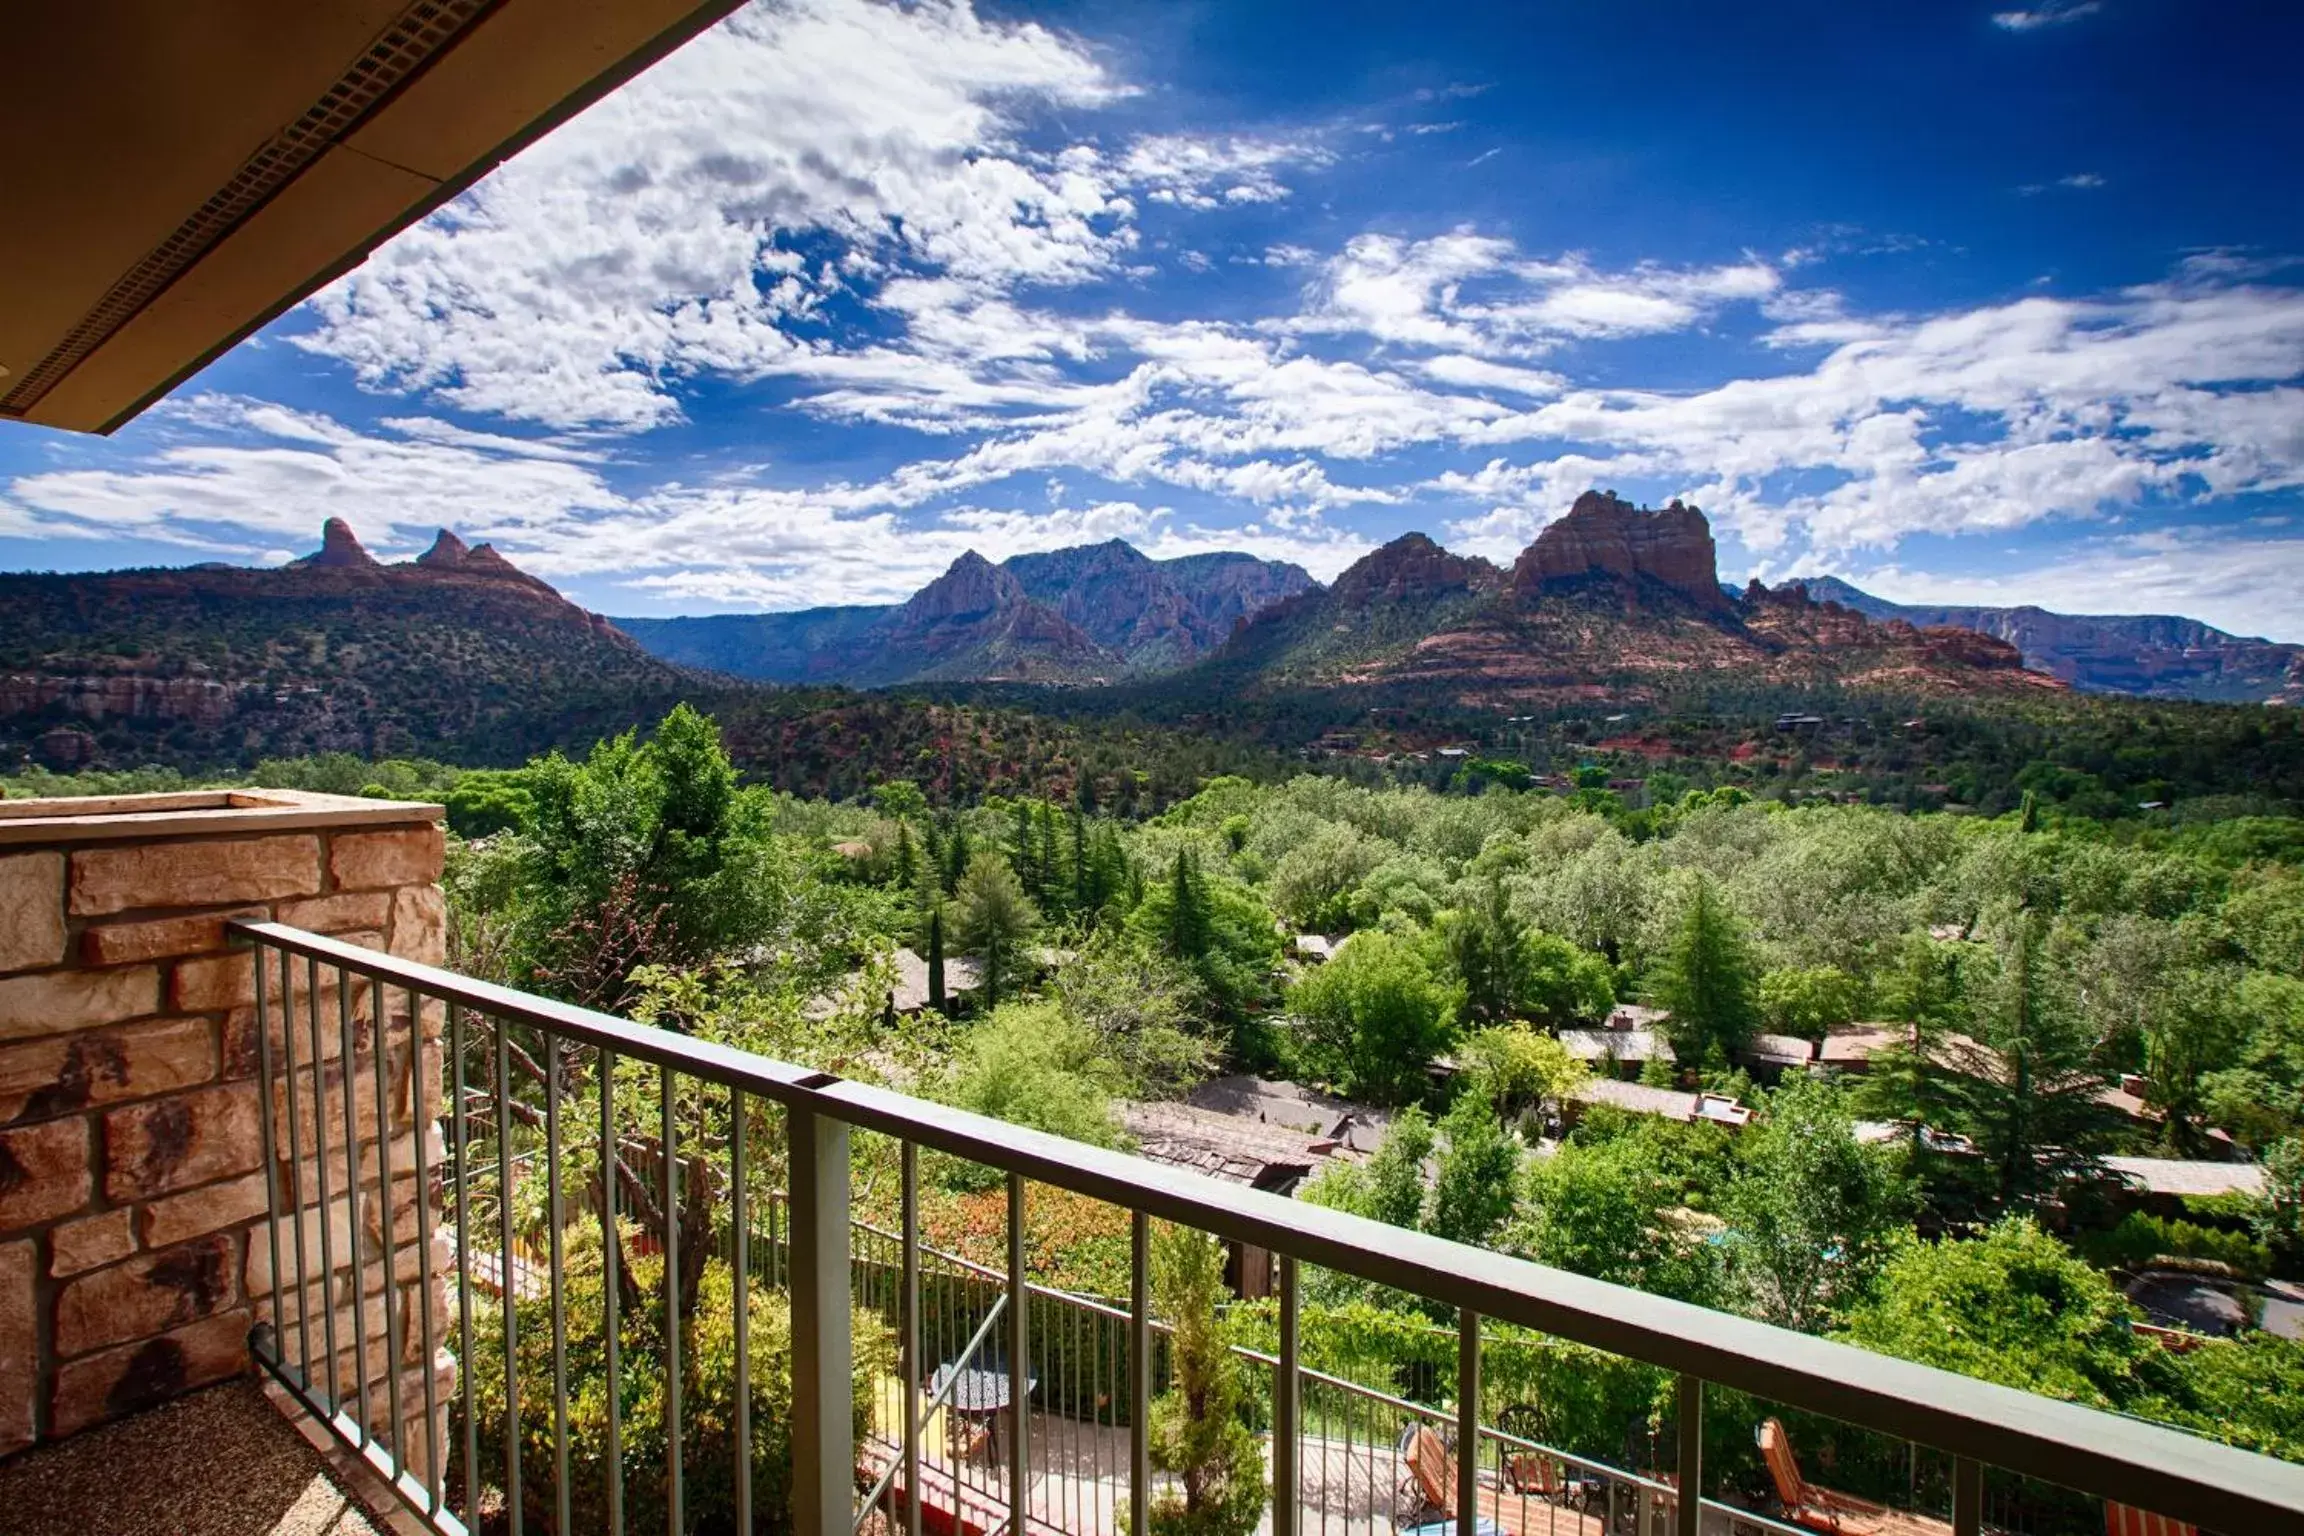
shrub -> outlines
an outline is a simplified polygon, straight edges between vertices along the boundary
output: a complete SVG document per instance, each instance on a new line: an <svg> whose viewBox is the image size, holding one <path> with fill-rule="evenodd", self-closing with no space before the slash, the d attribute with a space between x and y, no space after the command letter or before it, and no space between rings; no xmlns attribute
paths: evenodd
<svg viewBox="0 0 2304 1536"><path fill-rule="evenodd" d="M2108 1231L2087 1234L2077 1239L2074 1246L2091 1262L2105 1268L2139 1268L2159 1260L2206 1261L2224 1265L2245 1278L2260 1278L2270 1271L2271 1256L2265 1245L2242 1233L2136 1212Z"/></svg>
<svg viewBox="0 0 2304 1536"><path fill-rule="evenodd" d="M686 1514L694 1529L732 1530L734 1521L735 1383L733 1270L722 1260L706 1259L693 1314L681 1317L681 1440ZM620 1436L627 1529L665 1529L669 1444L666 1425L665 1316L661 1257L633 1256L618 1321ZM599 1234L581 1223L569 1230L563 1283L571 1512L578 1528L605 1529L608 1509L608 1384L605 1359L605 1291ZM748 1295L751 1466L755 1531L789 1529L791 1492L792 1341L787 1297L755 1278ZM530 1303L517 1315L520 1462L525 1519L536 1529L550 1528L557 1498L552 1338L544 1307ZM481 1444L500 1446L506 1399L501 1308L475 1307L472 1357L467 1362ZM875 1316L858 1312L853 1322L857 1433L863 1432L876 1379L894 1368L893 1344ZM501 1451L481 1461L484 1477L501 1475ZM463 1435L461 1399L453 1402L452 1445Z"/></svg>

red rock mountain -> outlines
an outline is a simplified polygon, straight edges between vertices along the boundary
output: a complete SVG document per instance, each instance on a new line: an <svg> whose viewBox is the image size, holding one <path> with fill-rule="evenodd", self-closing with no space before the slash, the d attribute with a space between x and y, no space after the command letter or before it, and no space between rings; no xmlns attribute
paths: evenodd
<svg viewBox="0 0 2304 1536"><path fill-rule="evenodd" d="M1545 528L1519 558L1513 570L1513 590L1525 600L1550 592L1576 591L1601 583L1612 584L1627 601L1637 601L1644 591L1661 588L1710 613L1727 613L1731 605L1717 579L1716 549L1704 514L1675 500L1659 511L1638 507L1609 492L1593 490L1579 496L1567 514Z"/></svg>
<svg viewBox="0 0 2304 1536"><path fill-rule="evenodd" d="M78 763L206 762L335 749L373 755L457 749L471 762L503 761L562 738L570 722L630 723L633 699L675 701L690 678L485 546L470 548L445 531L419 560L384 565L368 554L349 525L331 518L316 553L274 570L220 565L65 575L0 574L0 762L71 734Z"/></svg>
<svg viewBox="0 0 2304 1536"><path fill-rule="evenodd" d="M1589 492L1520 554L1509 577L1487 562L1451 554L1419 533L1398 538L1346 570L1330 588L1278 603L1248 623L1208 666L1210 687L1390 686L1428 690L1473 708L1583 698L1653 699L1677 687L1716 678L1791 685L1826 684L1920 692L2004 692L2059 687L2054 679L2025 670L2014 648L1972 632L1872 623L1850 610L1755 584L1740 601L1720 587L1710 526L1699 509L1677 503L1649 512L1607 493Z"/></svg>

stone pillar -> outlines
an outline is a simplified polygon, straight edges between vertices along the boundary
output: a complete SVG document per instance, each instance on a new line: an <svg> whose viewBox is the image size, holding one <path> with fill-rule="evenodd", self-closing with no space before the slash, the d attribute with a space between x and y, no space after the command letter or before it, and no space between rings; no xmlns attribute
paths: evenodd
<svg viewBox="0 0 2304 1536"><path fill-rule="evenodd" d="M249 1330L271 1320L273 1280L259 1095L283 1103L277 965L268 983L274 1082L259 1084L254 954L227 943L226 919L262 916L418 961L440 963L445 948L440 807L265 789L0 803L0 1456L250 1369ZM323 968L321 1094L333 1094L334 1114L314 1120L310 1051L299 1050L303 1146L289 1147L284 1119L274 1122L284 1200L299 1151L306 1174L306 1272L294 1274L293 1223L282 1221L284 1334L298 1321L299 1279L310 1286L312 1336L320 1336L317 1194L309 1179L316 1126L326 1129L341 1379L349 1396L354 1361L366 1366L376 1429L388 1434L384 1372L402 1369L413 1467L424 1457L421 1334L411 1325L400 1362L384 1360L383 1317L370 1284L367 1320L352 1319L347 1284L353 1262L382 1281L378 1140L391 1135L397 1283L411 1322L420 1303L444 1319L447 1241L433 1244L434 1295L419 1297L414 1151L421 1123L429 1171L438 1169L440 1073L437 1005L416 1026L400 993L385 1000L385 1105L376 1102L372 988L354 987L353 1132L360 1145L361 1187L348 1199L345 1088L334 980ZM429 1363L452 1379L452 1357Z"/></svg>

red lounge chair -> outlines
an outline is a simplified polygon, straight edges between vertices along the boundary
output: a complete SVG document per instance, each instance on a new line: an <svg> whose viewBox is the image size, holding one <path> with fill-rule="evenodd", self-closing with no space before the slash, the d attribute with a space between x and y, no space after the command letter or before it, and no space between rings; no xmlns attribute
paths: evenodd
<svg viewBox="0 0 2304 1536"><path fill-rule="evenodd" d="M2196 1526L2159 1514L2107 1501L2104 1507L2107 1536L2200 1536Z"/></svg>
<svg viewBox="0 0 2304 1536"><path fill-rule="evenodd" d="M1789 1522L1828 1536L1953 1536L1950 1524L1925 1516L1892 1510L1886 1506L1804 1482L1782 1423L1770 1418L1759 1428L1759 1444Z"/></svg>

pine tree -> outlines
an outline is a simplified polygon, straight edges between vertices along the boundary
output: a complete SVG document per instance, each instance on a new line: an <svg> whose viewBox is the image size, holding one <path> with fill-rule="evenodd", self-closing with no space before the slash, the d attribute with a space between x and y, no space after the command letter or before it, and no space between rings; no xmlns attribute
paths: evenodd
<svg viewBox="0 0 2304 1536"><path fill-rule="evenodd" d="M1188 850L1179 848L1171 875L1171 903L1164 940L1167 950L1174 958L1190 963L1204 957L1210 944L1210 921L1205 893L1196 864Z"/></svg>
<svg viewBox="0 0 2304 1536"><path fill-rule="evenodd" d="M1006 982L1020 971L1023 951L1040 924L1040 915L1005 859L995 851L973 860L955 895L954 940L963 952L977 957L982 967L983 1002L986 1009L997 1005Z"/></svg>
<svg viewBox="0 0 2304 1536"><path fill-rule="evenodd" d="M918 853L913 838L909 821L900 821L897 841L893 857L893 880L898 889L910 893L918 883Z"/></svg>
<svg viewBox="0 0 2304 1536"><path fill-rule="evenodd" d="M1968 988L1974 1040L1951 1051L1961 1079L1953 1085L1965 1108L1965 1124L1994 1173L1997 1194L2002 1203L2025 1203L2052 1197L2067 1181L2090 1174L2111 1130L2111 1111L2097 1101L2105 1080L2092 1061L2094 1043L2069 995L2068 978L2047 951L2047 919L2020 908L2001 926L1993 968Z"/></svg>
<svg viewBox="0 0 2304 1536"><path fill-rule="evenodd" d="M1759 1023L1756 967L1748 939L1707 876L1696 876L1677 929L1662 960L1655 989L1658 1002L1670 1012L1666 1026L1681 1067L1725 1063L1728 1053L1746 1043Z"/></svg>
<svg viewBox="0 0 2304 1536"><path fill-rule="evenodd" d="M1072 874L1072 903L1074 912L1087 918L1092 927L1099 903L1090 901L1089 891L1091 879L1087 846L1085 817L1076 809L1070 817Z"/></svg>
<svg viewBox="0 0 2304 1536"><path fill-rule="evenodd" d="M955 893L971 862L972 852L965 824L956 824L946 846L946 855L943 867L943 888L947 895Z"/></svg>

